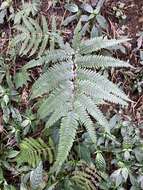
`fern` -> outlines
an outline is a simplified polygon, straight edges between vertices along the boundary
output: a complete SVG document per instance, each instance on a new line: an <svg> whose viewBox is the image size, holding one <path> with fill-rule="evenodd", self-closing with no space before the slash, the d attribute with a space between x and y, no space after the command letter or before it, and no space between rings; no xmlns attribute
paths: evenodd
<svg viewBox="0 0 143 190"><path fill-rule="evenodd" d="M47 22L45 17L43 16L42 15L41 20L42 28L39 23L33 19L29 17L24 16L23 19L23 21L21 25L20 24L16 25L15 26L16 31L19 32L14 39L15 44L19 44L20 43L22 44L20 50L19 54L21 55L25 55L29 54L29 56L31 56L38 52L38 56L42 55L44 52L50 39L52 40L59 37L57 36L59 35L54 35L54 33L50 33L49 31Z"/></svg>
<svg viewBox="0 0 143 190"><path fill-rule="evenodd" d="M22 6L20 10L15 14L13 14L9 17L12 18L14 20L14 24L20 24L23 20L23 18L28 17L31 15L34 17L38 12L40 9L40 4L41 6L40 0L33 0L30 2L24 2L23 0L22 5Z"/></svg>
<svg viewBox="0 0 143 190"><path fill-rule="evenodd" d="M23 163L27 163L32 166L34 167L37 166L42 159L47 160L48 158L49 163L52 163L54 159L53 145L51 140L50 143L49 141L50 145L48 145L40 138L36 139L30 138L26 138L21 142L20 147L20 152L17 158L17 161L20 166Z"/></svg>
<svg viewBox="0 0 143 190"><path fill-rule="evenodd" d="M23 43L21 47L21 49L19 53L21 55L25 55L30 52L30 55L28 56L32 56L35 52L39 49L39 54L40 55L43 53L46 47L48 40L49 37L48 32L48 28L46 20L44 16L42 16L42 20L43 30L36 21L29 17L24 17L23 20L23 25L17 25L16 24L15 29L21 31L21 33L15 37L15 42L16 44L20 42L22 42ZM39 44L40 46L40 50L39 48Z"/></svg>
<svg viewBox="0 0 143 190"><path fill-rule="evenodd" d="M72 173L71 181L73 181L76 185L78 187L84 190L94 190L98 189L97 185L100 178L97 174L97 172L94 166L95 165L90 165L90 166L83 162L80 162L77 166L76 170Z"/></svg>
<svg viewBox="0 0 143 190"><path fill-rule="evenodd" d="M44 94L48 94L48 97L44 100L40 107L38 112L41 119L48 117L49 118L46 125L48 127L52 126L55 122L61 119L60 139L56 163L57 166L61 166L66 159L74 141L76 135L76 131L80 123L84 125L88 132L95 145L96 143L96 138L95 129L93 125L93 122L90 117L91 116L104 128L106 132L110 133L108 126L108 121L100 110L98 106L106 101L115 103L119 104L123 106L127 106L127 102L129 99L116 85L111 82L105 77L91 69L101 67L105 68L112 67L131 67L128 63L109 57L96 55L97 51L107 47L115 45L126 40L110 40L100 37L93 39L85 41L81 41L80 30L80 24L77 25L73 39L73 46L71 47L67 44L58 50L51 50L41 58L46 60L42 61L38 60L28 64L25 68L28 69L34 66L42 64L46 62L55 64L51 67L43 74L40 77L35 83L32 88L32 98L35 98Z"/></svg>

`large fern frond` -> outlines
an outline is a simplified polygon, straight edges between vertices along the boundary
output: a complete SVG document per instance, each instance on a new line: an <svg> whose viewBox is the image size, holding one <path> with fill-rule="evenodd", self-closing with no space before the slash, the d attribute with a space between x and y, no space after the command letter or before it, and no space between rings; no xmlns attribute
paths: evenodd
<svg viewBox="0 0 143 190"><path fill-rule="evenodd" d="M126 101L120 98L116 95L114 95L110 92L106 91L102 88L102 85L100 86L95 83L92 82L88 80L83 80L79 82L79 86L82 92L83 92L88 96L89 96L97 102L99 99L114 103L119 104L123 106L127 106L128 105Z"/></svg>
<svg viewBox="0 0 143 190"><path fill-rule="evenodd" d="M65 92L65 88L63 88L59 90L58 90L53 94L51 94L48 98L44 100L42 104L41 104L39 109L38 112L41 119L47 117L45 116L49 116L52 112L57 111L59 110L60 112L60 108L63 106L64 110L63 108L61 111L64 115L65 111L67 113L66 111L68 107L68 105L70 101L71 96L70 92L71 93L70 89L68 90L67 91L68 87L68 85L66 90Z"/></svg>
<svg viewBox="0 0 143 190"><path fill-rule="evenodd" d="M45 118L47 121L46 126L50 127L59 120L61 120L60 133L60 137L56 162L56 166L61 166L66 159L75 139L77 129L79 124L84 125L90 136L96 147L96 138L95 129L93 123L96 120L106 131L110 133L108 121L100 110L98 106L102 103L106 101L123 105L121 106L126 106L129 99L119 88L105 77L91 69L98 67L130 67L129 64L119 60L110 57L106 57L97 55L84 55L98 50L102 48L106 48L117 44L125 40L110 40L99 38L94 39L85 41L80 43L80 34L79 36L80 26L75 33L76 37L75 35L73 42L73 49L68 45L62 46L62 49L48 51L45 57L47 56L47 63L54 64L43 74L40 77L35 83L32 88L32 99L45 94L49 95L43 102L40 107L38 113L41 119ZM78 43L76 43L76 39L78 39Z"/></svg>
<svg viewBox="0 0 143 190"><path fill-rule="evenodd" d="M40 66L46 64L44 65L49 66L50 63L61 62L68 61L68 59L72 56L73 52L74 51L70 51L70 49L66 49L68 50L66 51L62 49L58 49L60 50L55 49L55 50L46 51L43 55L44 56L41 56L35 59L33 59L30 61L25 65L23 67L24 70L30 69L34 67Z"/></svg>

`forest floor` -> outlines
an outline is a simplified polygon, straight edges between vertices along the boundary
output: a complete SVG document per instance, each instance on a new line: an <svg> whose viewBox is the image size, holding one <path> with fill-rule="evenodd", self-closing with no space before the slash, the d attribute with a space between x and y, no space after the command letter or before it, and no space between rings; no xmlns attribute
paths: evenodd
<svg viewBox="0 0 143 190"><path fill-rule="evenodd" d="M122 48L114 52L114 57L127 61L135 68L133 69L111 69L108 74L111 81L117 84L122 87L126 94L130 97L131 101L128 107L119 112L119 106L112 104L108 104L102 107L103 112L108 116L111 116L118 112L124 120L132 121L136 126L143 126L143 0L106 0L103 6L102 5L101 13L106 19L108 26L107 28L103 30L103 33L107 35L109 39L114 38L119 38L123 36L129 38L130 40L124 44ZM74 21L64 28L61 23L65 20L64 19L73 14L66 10L65 9L65 5L67 1L61 0L53 6L53 0L41 0L41 8L38 14L44 15L51 24L53 15L56 15L56 21L57 29L61 32L65 42L68 41L69 43L73 36L73 32L78 21ZM23 112L31 106L30 98L31 88L34 80L38 78L42 71L41 67L32 69L30 72L30 76L32 80L27 85L17 89L17 90L20 95L20 99L18 107L19 112ZM0 25L0 55L4 54L7 55L9 41L12 36L11 30L13 25L9 22L3 22L5 23ZM27 56L20 57L20 56L15 59L15 65L10 67L10 72L13 77L16 72L20 70L24 64L31 59ZM119 2L124 4L124 5L121 11L126 18L125 19L119 18L113 10L113 7L118 7ZM42 131L44 127L38 123L38 129L28 136L35 138L40 136ZM3 123L2 119L3 115L1 108L0 111L0 138L3 134L4 138L4 144L8 137L5 138L5 134L6 133L2 134L4 130L2 125ZM18 10L21 1L17 0L13 0L13 6L15 10ZM10 173L6 172L6 175L11 184L14 176ZM13 139L10 142L10 146L15 146L16 142L16 138L12 136ZM94 7L98 0L89 0L88 2ZM80 6L83 2L82 0L75 0L71 2L73 2ZM32 104L32 111L36 112L33 108L33 101ZM20 179L16 178L15 183ZM0 4L3 2L0 0Z"/></svg>

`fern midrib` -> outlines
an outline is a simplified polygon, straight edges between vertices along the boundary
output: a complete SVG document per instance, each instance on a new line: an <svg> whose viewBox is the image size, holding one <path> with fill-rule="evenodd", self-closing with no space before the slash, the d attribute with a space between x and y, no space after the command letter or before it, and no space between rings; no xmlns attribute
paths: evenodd
<svg viewBox="0 0 143 190"><path fill-rule="evenodd" d="M71 59L72 59L72 63L73 63L71 68L72 76L73 76L71 82L71 87L72 91L71 96L71 110L68 111L72 111L75 110L74 104L75 100L76 92L76 88L77 74L77 66L75 62L75 55L73 55Z"/></svg>

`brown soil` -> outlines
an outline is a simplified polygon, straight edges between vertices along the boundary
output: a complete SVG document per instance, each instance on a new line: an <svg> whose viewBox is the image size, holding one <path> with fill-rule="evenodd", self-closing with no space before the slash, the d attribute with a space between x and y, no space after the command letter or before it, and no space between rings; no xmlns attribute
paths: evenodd
<svg viewBox="0 0 143 190"><path fill-rule="evenodd" d="M127 18L124 24L126 28L127 31L126 31L131 37L135 37L137 33L143 29L143 1L141 0L121 0L120 2L126 3L123 11ZM119 3L119 0L107 0L107 3L105 3L105 7L106 6L108 11L111 13L110 17L114 23L115 20L116 21L115 17L112 10L113 6L117 6L117 3Z"/></svg>
<svg viewBox="0 0 143 190"><path fill-rule="evenodd" d="M127 7L125 13L127 16L127 25L129 33L132 36L136 36L137 33L143 29L143 1L141 0L128 0Z"/></svg>

